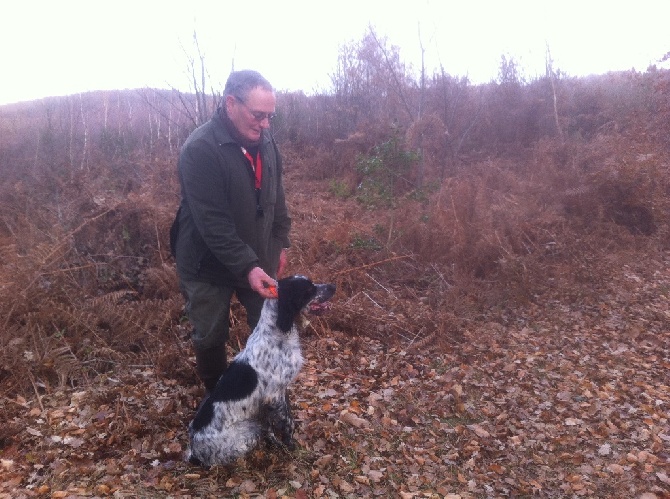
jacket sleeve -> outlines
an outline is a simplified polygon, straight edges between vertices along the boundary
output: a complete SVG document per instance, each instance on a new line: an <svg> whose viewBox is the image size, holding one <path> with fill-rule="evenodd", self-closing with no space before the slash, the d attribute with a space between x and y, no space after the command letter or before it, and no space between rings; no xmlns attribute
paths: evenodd
<svg viewBox="0 0 670 499"><path fill-rule="evenodd" d="M207 140L196 140L183 148L179 161L179 171L183 192L183 196L191 212L192 218L198 232L208 249L227 269L239 278L245 278L250 269L258 264L258 257L250 247L238 236L228 198L225 194L228 190L227 184L229 180L226 173L219 165L216 152Z"/></svg>

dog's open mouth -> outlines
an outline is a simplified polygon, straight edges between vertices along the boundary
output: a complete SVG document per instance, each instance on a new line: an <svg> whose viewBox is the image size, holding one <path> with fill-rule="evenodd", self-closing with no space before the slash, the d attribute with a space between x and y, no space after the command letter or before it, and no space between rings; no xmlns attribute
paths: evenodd
<svg viewBox="0 0 670 499"><path fill-rule="evenodd" d="M309 310L310 314L319 315L323 314L331 308L331 302L317 302L315 301L309 304Z"/></svg>
<svg viewBox="0 0 670 499"><path fill-rule="evenodd" d="M335 293L336 288L334 284L316 284L317 291L316 295L309 305L308 309L310 314L319 315L330 309L331 305L329 301Z"/></svg>

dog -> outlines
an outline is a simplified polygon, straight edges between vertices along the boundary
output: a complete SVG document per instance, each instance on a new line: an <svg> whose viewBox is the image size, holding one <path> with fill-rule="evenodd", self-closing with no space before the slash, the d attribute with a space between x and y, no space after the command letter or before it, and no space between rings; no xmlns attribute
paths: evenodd
<svg viewBox="0 0 670 499"><path fill-rule="evenodd" d="M297 377L303 362L298 329L295 323L300 313L304 311L319 313L328 306L328 300L335 294L336 286L332 284L315 284L305 276L298 275L279 280L277 289L278 299L265 299L259 321L246 344L219 379L215 388L201 404L189 426L189 448L185 457L190 463L206 467L219 464L228 464L245 455L264 439L269 444L294 448L293 436L294 424L288 400L287 387Z"/></svg>

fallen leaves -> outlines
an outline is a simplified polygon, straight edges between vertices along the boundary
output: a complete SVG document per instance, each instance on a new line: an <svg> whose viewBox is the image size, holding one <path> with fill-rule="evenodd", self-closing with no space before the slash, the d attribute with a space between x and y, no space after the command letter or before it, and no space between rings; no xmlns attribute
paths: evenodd
<svg viewBox="0 0 670 499"><path fill-rule="evenodd" d="M366 420L359 417L355 414L344 409L340 415L340 420L348 424L357 428L366 428L370 426L370 423Z"/></svg>
<svg viewBox="0 0 670 499"><path fill-rule="evenodd" d="M305 366L292 390L299 450L291 454L261 448L231 466L205 470L183 463L187 424L201 397L194 378L187 383L159 377L150 369L119 366L113 377L102 375L86 387L43 394L39 402L22 397L0 400L0 409L7 427L0 462L0 498L35 494L65 497L81 495L161 497L165 496L311 497L438 497L461 498L510 496L662 498L670 494L670 401L667 312L669 306L670 274L664 269L650 279L631 279L631 267L602 302L571 302L547 297L510 317L471 323L460 342L451 348L404 348L403 344L387 345L377 339L352 337L336 330L304 339ZM618 288L626 290L625 298L617 296Z"/></svg>
<svg viewBox="0 0 670 499"><path fill-rule="evenodd" d="M491 435L491 434L480 425L476 424L472 424L474 425L470 425L466 426L472 431L480 438L486 439L492 436Z"/></svg>

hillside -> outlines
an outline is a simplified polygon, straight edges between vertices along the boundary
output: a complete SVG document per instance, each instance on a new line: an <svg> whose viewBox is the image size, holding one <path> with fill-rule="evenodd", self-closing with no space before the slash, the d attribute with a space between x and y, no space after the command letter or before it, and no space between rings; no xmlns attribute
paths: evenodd
<svg viewBox="0 0 670 499"><path fill-rule="evenodd" d="M312 320L303 335L306 364L292 392L298 423L299 450L289 453L260 449L233 466L203 470L183 463L187 426L201 397L167 235L179 198L175 172L177 150L193 126L178 95L150 90L85 94L0 108L0 289L3 326L0 330L0 467L0 497L532 497L666 497L670 495L669 353L670 317L670 86L665 72L559 80L557 115L545 81L501 83L478 87L436 75L423 98L432 113L414 111L420 95L415 85L387 93L343 92L329 96L280 95L274 131L285 158L287 195L294 223L288 270L339 286L331 313ZM234 306L231 357L248 337L241 308Z"/></svg>

